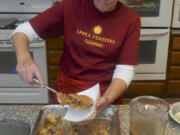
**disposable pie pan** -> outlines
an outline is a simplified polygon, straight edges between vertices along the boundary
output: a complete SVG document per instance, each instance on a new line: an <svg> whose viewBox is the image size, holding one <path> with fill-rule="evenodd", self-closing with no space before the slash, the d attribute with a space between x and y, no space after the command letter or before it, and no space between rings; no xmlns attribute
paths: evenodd
<svg viewBox="0 0 180 135"><path fill-rule="evenodd" d="M68 122L70 121L66 121L62 118L64 117L67 110L67 108L60 105L50 105L43 107L39 113L39 115L37 119L34 127L32 133L32 135L79 135L86 135L87 133L91 135L120 135L119 121L118 110L117 106L111 105L107 107L91 122L85 125L79 125L76 123Z"/></svg>

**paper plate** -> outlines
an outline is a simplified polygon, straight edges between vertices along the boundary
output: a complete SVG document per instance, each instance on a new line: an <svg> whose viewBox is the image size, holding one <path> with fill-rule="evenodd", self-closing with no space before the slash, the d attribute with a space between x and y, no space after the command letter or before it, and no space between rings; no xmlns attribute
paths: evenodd
<svg viewBox="0 0 180 135"><path fill-rule="evenodd" d="M90 109L85 110L81 110L75 109L69 106L67 107L67 111L65 115L64 119L72 122L79 122L84 120L88 118L92 115L93 115L93 114L95 110L95 105L97 98L99 95L99 83L90 88L86 90L79 93L77 94L82 95L86 95L92 98L93 99L93 103L92 107L88 108Z"/></svg>

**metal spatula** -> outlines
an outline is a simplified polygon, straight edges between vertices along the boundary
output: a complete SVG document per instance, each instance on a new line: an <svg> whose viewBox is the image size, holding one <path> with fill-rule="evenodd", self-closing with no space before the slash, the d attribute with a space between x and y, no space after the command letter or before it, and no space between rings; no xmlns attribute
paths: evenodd
<svg viewBox="0 0 180 135"><path fill-rule="evenodd" d="M55 90L49 87L45 84L44 83L44 88L46 88L52 92L56 94L58 101L60 104L62 103L60 99L58 97L58 92ZM33 78L34 82L39 85L39 81L35 78Z"/></svg>
<svg viewBox="0 0 180 135"><path fill-rule="evenodd" d="M46 88L51 91L55 93L57 97L59 103L63 105L69 105L74 108L77 109L81 110L85 110L89 108L93 105L93 100L89 97L85 95L70 94L66 94L61 92L57 92L57 91L51 88L44 84L44 88ZM35 78L33 78L34 82L39 85L39 81ZM71 102L67 102L65 101L66 99L68 99L66 100ZM83 101L87 100L86 101L86 102Z"/></svg>

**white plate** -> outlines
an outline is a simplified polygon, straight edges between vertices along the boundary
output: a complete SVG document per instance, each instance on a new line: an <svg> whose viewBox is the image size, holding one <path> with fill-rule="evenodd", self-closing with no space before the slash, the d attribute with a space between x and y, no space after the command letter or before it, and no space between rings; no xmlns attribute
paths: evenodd
<svg viewBox="0 0 180 135"><path fill-rule="evenodd" d="M177 102L173 104L170 106L169 114L171 118L179 124L180 124L180 102Z"/></svg>
<svg viewBox="0 0 180 135"><path fill-rule="evenodd" d="M99 83L90 88L86 90L79 93L77 94L82 95L86 95L92 98L93 100L93 106L90 108L86 110L81 110L75 109L69 106L67 107L67 111L65 115L64 119L72 122L79 122L84 120L88 118L92 115L93 115L93 114L95 110L95 106L96 100L99 95Z"/></svg>

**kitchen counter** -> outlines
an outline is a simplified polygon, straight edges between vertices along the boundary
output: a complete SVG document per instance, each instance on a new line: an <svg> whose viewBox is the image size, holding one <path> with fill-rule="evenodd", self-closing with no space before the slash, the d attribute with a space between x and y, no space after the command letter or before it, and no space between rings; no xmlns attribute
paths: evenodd
<svg viewBox="0 0 180 135"><path fill-rule="evenodd" d="M31 130L33 129L32 126L33 127L38 115L40 110L44 105L0 105L0 119L20 119L25 121L31 125ZM129 135L129 114L130 110L129 105L120 105L119 108L120 127L120 129L121 135ZM180 135L180 126L179 126L171 120L169 120L167 126L167 128L166 135Z"/></svg>
<svg viewBox="0 0 180 135"><path fill-rule="evenodd" d="M0 105L0 119L12 119L23 120L30 124L31 128L31 132L32 131L34 124L39 114L40 109L45 105Z"/></svg>

